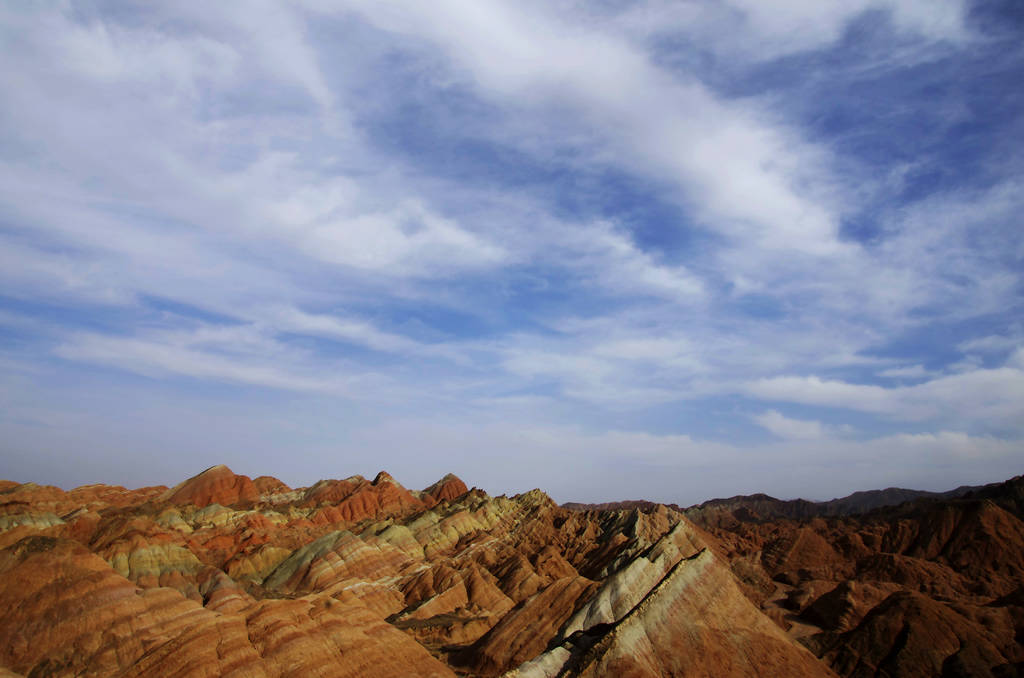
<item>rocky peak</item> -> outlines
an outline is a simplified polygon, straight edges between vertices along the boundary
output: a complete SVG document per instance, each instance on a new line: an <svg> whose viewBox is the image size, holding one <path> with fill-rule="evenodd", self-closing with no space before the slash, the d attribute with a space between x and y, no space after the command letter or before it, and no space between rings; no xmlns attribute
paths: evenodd
<svg viewBox="0 0 1024 678"><path fill-rule="evenodd" d="M423 494L428 495L438 502L445 501L450 501L457 498L468 492L468 488L462 480L452 473L448 473L438 481L423 490Z"/></svg>
<svg viewBox="0 0 1024 678"><path fill-rule="evenodd" d="M224 464L212 466L163 493L158 499L173 504L192 504L203 507L214 503L227 506L245 502L256 502L259 498L259 491L248 476L237 475Z"/></svg>

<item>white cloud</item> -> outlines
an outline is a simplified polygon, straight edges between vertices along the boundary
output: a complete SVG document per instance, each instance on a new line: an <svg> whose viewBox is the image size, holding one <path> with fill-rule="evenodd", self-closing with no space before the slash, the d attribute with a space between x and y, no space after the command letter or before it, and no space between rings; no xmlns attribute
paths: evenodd
<svg viewBox="0 0 1024 678"><path fill-rule="evenodd" d="M913 365L886 369L879 372L879 376L893 378L908 378L915 379L930 376L932 373L919 364Z"/></svg>
<svg viewBox="0 0 1024 678"><path fill-rule="evenodd" d="M202 328L192 333L158 333L143 337L121 337L88 333L77 334L54 350L62 358L119 368L151 377L184 376L291 390L341 394L353 394L359 378L336 369L333 374L325 366L316 371L288 366L273 342L257 334L250 328Z"/></svg>
<svg viewBox="0 0 1024 678"><path fill-rule="evenodd" d="M1019 428L1024 419L1024 372L1011 362L1007 366L993 369L974 369L962 373L939 377L916 385L887 388L868 384L854 384L836 380L824 380L817 377L771 377L746 384L747 392L760 399L830 407L867 412L902 421L923 421L941 418L948 421L970 422Z"/></svg>
<svg viewBox="0 0 1024 678"><path fill-rule="evenodd" d="M891 168L849 167L826 133L809 131L777 99L726 96L685 65L688 49L713 54L721 76L777 56L836 45L851 22L871 10L898 31L901 51L966 40L963 3L873 0L848 3L640 2L611 17L607 6L560 3L446 0L439 3L305 3L330 16L258 1L242 12L226 7L147 6L126 20L113 13L97 19L62 6L0 8L6 64L0 71L0 218L0 287L20 303L49 305L26 331L46 336L32 351L127 371L267 388L277 397L321 397L324 420L360 401L378 404L376 448L399 447L389 416L426 405L522 414L508 429L450 425L448 437L476 452L492 432L503 455L533 444L546 458L565 454L564 478L596 458L615 468L621 456L650 465L683 460L676 468L697 487L705 464L714 467L720 492L731 491L724 463L803 463L819 471L845 454L850 467L875 453L869 444L829 438L835 428L770 411L773 402L795 402L968 431L1020 430L1024 355L1018 349L1000 369L979 368L1018 346L1015 331L960 342L963 363L940 366L927 348L898 366L880 350L906 332L1016 309L1020 284L1018 221L1024 193L1015 175L982 190L950 190L935 198L896 206ZM749 448L678 436L598 431L605 418L633 422L655 411L708 407L705 397L738 395L758 400L755 421L787 442ZM920 461L1009 453L1002 441L946 432L875 439ZM863 245L839 238L841 220L870 204L879 237ZM869 373L924 382L893 387L853 383L848 375ZM603 196L606 176L642 186ZM359 366L344 358L354 345L377 352ZM426 425L409 429L408 449L432 438ZM500 156L495 163L468 157L480 145ZM505 162L520 163L514 183L502 175ZM836 75L819 64L807 79ZM647 218L647 202L669 209ZM681 39L654 45L668 31Z"/></svg>
<svg viewBox="0 0 1024 678"><path fill-rule="evenodd" d="M601 145L621 161L682 190L707 227L738 238L753 238L760 246L829 255L843 249L837 238L837 216L828 194L825 154L783 124L772 124L770 114L751 105L720 100L698 81L669 75L652 65L647 55L616 35L569 24L538 8L492 0L471 3L449 0L428 7L419 3L353 3L365 18L384 30L428 40L451 57L453 71L466 74L485 96L496 98L504 104L540 113L569 109L583 127L599 131Z"/></svg>
<svg viewBox="0 0 1024 678"><path fill-rule="evenodd" d="M825 430L820 422L787 418L776 410L769 410L754 417L755 421L761 426L779 437L785 439L822 439L825 435Z"/></svg>
<svg viewBox="0 0 1024 678"><path fill-rule="evenodd" d="M1021 347L1014 351L1007 361L1007 365L1015 367L1024 371L1024 347Z"/></svg>
<svg viewBox="0 0 1024 678"><path fill-rule="evenodd" d="M639 248L629 236L617 230L608 223L599 222L594 224L557 224L558 232L533 245L542 247L554 245L555 249L548 251L539 250L532 256L541 257L556 256L560 258L559 264L601 287L610 294L651 294L675 301L690 302L702 298L705 293L702 281L683 266L674 266L655 261L653 257Z"/></svg>
<svg viewBox="0 0 1024 678"><path fill-rule="evenodd" d="M596 355L619 359L670 366L699 368L702 363L696 358L697 352L688 339L682 336L659 338L637 335L629 337L610 338L606 341L595 346L591 351Z"/></svg>
<svg viewBox="0 0 1024 678"><path fill-rule="evenodd" d="M58 59L68 69L103 85L131 86L148 88L152 82L160 83L167 93L192 98L197 96L199 87L215 84L224 85L236 73L241 56L228 45L202 36L173 38L152 30L131 31L99 22L84 25L67 23L53 15L49 27L59 32L59 37L53 41L63 50Z"/></svg>
<svg viewBox="0 0 1024 678"><path fill-rule="evenodd" d="M129 242L188 262L193 253L180 251L184 242L203 248L266 250L289 249L295 255L391 276L449 276L462 270L499 265L506 256L501 246L434 210L408 186L376 186L367 176L378 172L349 131L337 132L339 113L300 26L304 19L275 6L262 13L216 12L190 17L214 36L181 34L160 26L159 15L137 27L94 21L79 25L57 11L46 14L49 33L29 22L22 42L30 45L0 77L11 93L3 110L19 128L22 141L61 159L60 168L26 164L26 158L11 154L0 167L9 199L35 228L88 248L124 250ZM209 116L210 95L249 97L269 79L295 79L323 108L300 114L256 109L239 118ZM359 182L317 169L334 152L353 159ZM315 134L325 146L312 157L301 153ZM63 49L69 54L45 64L32 57ZM141 228L129 214L144 212L152 219ZM29 191L37 196L36 204L19 199ZM88 187L74 177L91 177Z"/></svg>
<svg viewBox="0 0 1024 678"><path fill-rule="evenodd" d="M490 267L501 263L506 256L501 248L462 228L454 222L431 212L418 203L407 203L390 212L363 214L348 218L338 217L307 225L300 225L302 247L311 256L331 262L368 270L400 275L449 276L467 268Z"/></svg>
<svg viewBox="0 0 1024 678"><path fill-rule="evenodd" d="M982 359L978 356L973 355L969 355L960 360L946 365L946 370L951 373L966 373L975 371L982 367L983 363Z"/></svg>
<svg viewBox="0 0 1024 678"><path fill-rule="evenodd" d="M340 339L353 342L377 350L402 353L417 353L426 348L418 342L403 336L382 331L371 324L361 320L341 317L335 315L307 313L295 308L287 307L279 307L269 311L265 318L272 319L275 328L280 331L306 334Z"/></svg>
<svg viewBox="0 0 1024 678"><path fill-rule="evenodd" d="M870 11L884 12L899 31L935 41L962 42L970 37L965 23L966 7L961 0L852 0L847 2L788 0L768 4L750 0L699 0L683 3L666 0L645 0L623 4L625 9L614 18L627 31L642 40L651 36L684 35L701 47L725 56L752 61L765 61L796 53L829 47L840 39L850 22Z"/></svg>
<svg viewBox="0 0 1024 678"><path fill-rule="evenodd" d="M22 243L0 235L0 278L7 293L15 297L48 298L72 297L84 302L101 303L127 303L132 297L131 293L117 285L114 281L103 278L101 273L106 267L102 258L87 255L48 251Z"/></svg>
<svg viewBox="0 0 1024 678"><path fill-rule="evenodd" d="M958 349L965 353L981 352L982 353L996 353L1015 349L1024 343L1024 339L1015 336L995 335L990 335L963 342L957 345Z"/></svg>
<svg viewBox="0 0 1024 678"><path fill-rule="evenodd" d="M493 34L457 30L441 8L378 4L361 10L381 26L432 40L493 99L517 112L532 134L552 120L552 109L583 115L573 122L596 132L599 157L694 189L711 227L737 237L729 247L711 249L701 267L690 267L639 246L628 230L603 222L572 224L543 215L544 206L525 198L514 217L497 229L500 207L465 218L442 213L407 175L381 173L361 145L347 137L329 153L355 156L352 175L324 173L317 164L329 165L327 148L312 161L296 149L281 151L281 140L301 145L326 115L314 112L305 119L261 114L258 120L205 121L188 96L169 110L142 101L131 109L113 93L114 110L84 123L114 137L93 138L70 133L48 143L78 173L102 171L113 185L103 197L144 196L149 208L178 222L175 230L91 218L88 190L57 212L54 185L65 195L69 187L41 174L35 182L40 225L80 244L111 249L138 262L152 251L144 268L167 271L157 287L148 273L119 283L172 297L206 298L185 278L173 279L172 270L189 270L207 278L201 288L226 296L210 274L239 248L249 263L233 288L282 285L280 273L304 268L303 258L354 270L352 275L332 282L340 294L362 294L372 275L447 279L459 273L500 270L504 265L545 260L561 275L593 283L599 293L651 295L687 303L707 297L721 271L783 300L812 297L808 309L831 308L835 314L906 319L908 308L940 298L960 300L974 292L933 285L930 270L903 258L920 240L894 246L890 265L837 245L831 200L803 189L830 183L827 150L800 141L799 133L747 102L722 100L684 76L667 74L629 41L592 21L583 30L545 10L494 3L479 5L457 21L494 28ZM193 18L207 35L201 38L230 52L260 51L242 70L225 55L220 76L241 87L291 71L315 99L326 80L299 16L277 10L240 19L224 11ZM73 127L68 110L80 116L90 97L64 80L11 83L18 109L43 112L39 138ZM852 324L830 332L834 318L821 322L801 318L789 337L766 336L779 330L751 324L751 344L783 343L839 347L837 338L846 334L841 353L851 359L878 336ZM177 58L194 60L176 70L187 89L203 92L207 55L189 48L194 37L159 36ZM64 33L80 30L123 63L131 60L125 46L142 42L155 28L134 37L128 29L108 25L99 38L61 18ZM256 50L257 38L283 25L288 56L275 57L278 47ZM6 172L13 193L25 193L23 166ZM155 55L148 72L159 73L175 60ZM996 287L994 273L974 287L1007 290L1012 277ZM109 265L88 274L87 282L112 279ZM240 147L249 151L241 163L220 164ZM732 340L719 332L703 338L724 347ZM385 283L376 284L373 292L411 292ZM58 38L32 33L41 50ZM593 69L586 56L600 53L604 69ZM815 17L816 8L790 8L785 11ZM972 280L973 267L956 271L959 280ZM793 256L791 247L829 256ZM431 189L438 196L454 188L443 183ZM535 152L528 139L508 140ZM943 204L933 211L960 215ZM181 223L195 225L197 232L182 232ZM470 203L480 198L468 192L461 198ZM274 262L257 271L253 261ZM976 204L999 203L982 195ZM422 287L416 294L438 298ZM237 298L220 305L238 308Z"/></svg>
<svg viewBox="0 0 1024 678"><path fill-rule="evenodd" d="M891 391L879 386L847 383L833 380L823 380L815 376L808 377L773 377L752 382L748 387L749 392L762 399L784 401L855 409L876 412L886 411L891 398Z"/></svg>
<svg viewBox="0 0 1024 678"><path fill-rule="evenodd" d="M307 95L330 115L331 129L337 131L343 128L336 105L335 96L328 83L316 53L308 39L304 17L291 8L263 0L252 0L243 11L224 6L196 7L182 6L171 8L153 7L151 16L191 23L220 42L228 42L236 46L247 64L270 76L271 81L292 85ZM153 31L155 38L165 37ZM149 54L142 54L142 60L148 58ZM160 25L159 18L154 23Z"/></svg>

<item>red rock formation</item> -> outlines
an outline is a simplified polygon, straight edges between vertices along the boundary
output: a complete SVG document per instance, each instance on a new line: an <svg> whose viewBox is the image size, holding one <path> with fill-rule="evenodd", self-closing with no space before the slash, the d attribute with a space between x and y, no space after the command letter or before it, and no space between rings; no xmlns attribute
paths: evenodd
<svg viewBox="0 0 1024 678"><path fill-rule="evenodd" d="M695 555L679 560L644 596L639 602L624 613L611 615L613 620L580 629L554 649L524 666L513 674L520 677L556 675L556 671L569 670L574 677L629 676L639 678L679 677L720 678L761 675L826 678L835 675L808 651L791 640L745 597L725 567L706 548Z"/></svg>
<svg viewBox="0 0 1024 678"><path fill-rule="evenodd" d="M432 485L422 491L423 493L433 499L435 503L443 501L451 501L461 496L469 491L463 481L453 474L449 473Z"/></svg>
<svg viewBox="0 0 1024 678"><path fill-rule="evenodd" d="M251 669L259 662L259 655L247 641L244 622L211 613L169 589L140 590L113 571L106 562L75 542L45 537L29 537L0 552L0 608L5 609L0 647L0 664L25 675L74 675L88 672L95 675L114 675L133 668L148 655L150 667L162 675L267 675ZM178 659L154 656L153 651L168 645L172 638ZM196 670L183 673L182 668L190 665Z"/></svg>
<svg viewBox="0 0 1024 678"><path fill-rule="evenodd" d="M523 605L507 615L474 645L466 651L466 657L471 658L470 665L475 674L485 676L497 675L541 654L561 626L578 607L584 601L597 589L596 582L576 576L556 580L528 599Z"/></svg>
<svg viewBox="0 0 1024 678"><path fill-rule="evenodd" d="M159 500L173 504L192 504L201 507L216 503L225 506L258 501L260 495L259 491L248 477L234 474L227 466L219 465L209 468L160 495Z"/></svg>
<svg viewBox="0 0 1024 678"><path fill-rule="evenodd" d="M954 499L925 498L858 516L800 521L769 519L736 511L711 515L707 527L718 536L729 558L749 569L748 583L774 580L775 592L760 593L754 585L745 589L751 599L782 626L816 652L842 676L891 676L1014 675L1024 661L1017 604L1012 596L1024 580L1023 478L979 489L959 488Z"/></svg>
<svg viewBox="0 0 1024 678"><path fill-rule="evenodd" d="M389 515L403 514L426 508L425 504L382 470L371 483L358 475L344 480L321 481L307 490L302 502L303 506L317 506L322 508L311 516L311 520L317 525L328 525L346 522L352 522Z"/></svg>
<svg viewBox="0 0 1024 678"><path fill-rule="evenodd" d="M253 479L253 484L257 489L261 495L283 493L291 491L291 488L282 481L272 476L260 476Z"/></svg>
<svg viewBox="0 0 1024 678"><path fill-rule="evenodd" d="M26 674L149 676L375 676L414 675L448 677L453 674L416 643L358 603L343 604L330 598L254 601L243 596L235 614L214 613L166 588L139 589L115 572L104 561L73 541L31 536L0 552L0 607L7 611L0 625L6 643L0 644L0 664Z"/></svg>
<svg viewBox="0 0 1024 678"><path fill-rule="evenodd" d="M637 502L624 509L567 511L538 490L511 497L491 497L449 475L420 493L409 492L383 471L372 482L358 476L293 490L271 477L248 479L216 466L171 489L89 485L67 492L54 487L0 483L0 675L187 676L288 676L493 675L546 676L830 676L895 676L1014 675L1024 661L1019 638L1024 637L1024 480L968 492L961 500L931 498L858 516L800 518L759 516L754 510L777 511L772 499L712 502L694 514L707 532L666 506Z"/></svg>
<svg viewBox="0 0 1024 678"><path fill-rule="evenodd" d="M1014 625L1009 613L991 611L980 624L970 618L978 611L960 611L917 593L902 591L891 595L875 608L854 628L838 636L824 635L811 643L841 675L854 677L883 675L904 676L909 678L953 675L974 676L993 675L992 668L1009 667L1020 660L1014 637Z"/></svg>

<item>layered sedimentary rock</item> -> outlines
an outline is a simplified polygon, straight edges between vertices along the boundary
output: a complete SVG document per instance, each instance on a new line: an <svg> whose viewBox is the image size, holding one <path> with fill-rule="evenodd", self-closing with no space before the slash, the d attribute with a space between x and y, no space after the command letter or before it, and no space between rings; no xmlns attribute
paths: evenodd
<svg viewBox="0 0 1024 678"><path fill-rule="evenodd" d="M582 625L555 648L511 672L508 676L519 678L551 678L562 675L589 676L680 677L688 676L714 678L763 675L766 669L772 674L793 677L826 677L835 675L808 651L795 643L744 596L727 569L706 547L692 556L679 560L628 610L603 616L610 621Z"/></svg>
<svg viewBox="0 0 1024 678"><path fill-rule="evenodd" d="M750 504L733 504L733 508L687 513L716 535L719 547L753 601L841 676L1014 676L1024 670L1024 650L1021 645L1024 616L1020 591L1024 590L1024 478L978 488L960 488L946 495L933 495L855 516L810 518L797 520L759 515Z"/></svg>
<svg viewBox="0 0 1024 678"><path fill-rule="evenodd" d="M267 475L249 479L217 465L175 486L132 489L94 484L68 491L51 486L0 482L0 660L0 675L183 676L832 676L1013 675L1024 659L1018 640L1024 631L1024 537L1020 480L968 493L962 499L925 502L858 517L765 518L751 504L694 513L698 526L672 508L642 502L624 509L566 510L538 490L511 497L493 497L450 474L421 491L408 490L386 473L325 481L294 489Z"/></svg>
<svg viewBox="0 0 1024 678"><path fill-rule="evenodd" d="M397 675L452 676L451 672L410 639L359 604L342 604L328 598L256 601L243 595L231 613L204 607L169 588L138 588L77 542L58 538L30 536L0 553L0 607L8 611L2 623L5 649L0 649L0 663L28 675L221 676L336 676Z"/></svg>
<svg viewBox="0 0 1024 678"><path fill-rule="evenodd" d="M182 504L189 503L201 507L216 504L227 506L242 503L249 503L257 501L260 495L259 491L248 477L236 475L226 466L218 465L210 468L172 488L160 496L159 500L173 504Z"/></svg>
<svg viewBox="0 0 1024 678"><path fill-rule="evenodd" d="M453 500L468 492L468 489L461 479L453 474L449 473L437 482L424 490L423 493L433 499L434 503Z"/></svg>

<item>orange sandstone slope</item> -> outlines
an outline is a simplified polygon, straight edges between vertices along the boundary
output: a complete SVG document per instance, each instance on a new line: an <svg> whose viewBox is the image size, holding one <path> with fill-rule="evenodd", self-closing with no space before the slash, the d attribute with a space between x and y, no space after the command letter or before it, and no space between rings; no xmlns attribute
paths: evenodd
<svg viewBox="0 0 1024 678"><path fill-rule="evenodd" d="M660 505L638 510L571 511L559 507L538 489L515 497L492 497L449 474L423 491L409 491L383 471L371 481L358 476L293 489L271 477L246 478L218 465L176 486L136 490L94 485L69 491L31 484L0 483L0 633L0 675L184 676L795 676L872 675L948 675L864 672L883 663L893 647L877 640L903 622L936 631L944 649L959 641L959 662L969 668L1007 665L1015 629L1020 629L1020 594L1009 585L1018 572L993 540L982 557L1001 565L998 573L980 580L999 600L976 597L969 608L948 609L931 599L896 598L881 606L893 585L878 578L908 577L944 591L972 591L979 576L967 555L980 534L1015 535L1005 516L960 520L950 533L964 570L908 569L901 556L881 554L882 536L857 542L881 559L857 565L876 579L827 591L827 584L856 571L832 534L814 527L780 526L777 534L764 527L713 537L675 511ZM802 622L794 623L774 604L774 577L807 598ZM909 527L891 533L906 553L939 548ZM905 646L921 653L936 636L912 632ZM810 628L812 617L829 627L799 643L793 628ZM917 655L908 652L885 666L912 666ZM963 624L983 626L983 632L957 632ZM820 577L803 586L804 569Z"/></svg>
<svg viewBox="0 0 1024 678"><path fill-rule="evenodd" d="M215 503L225 505L255 502L259 497L259 491L248 476L235 475L226 465L216 465L166 491L158 499L173 504L192 504L201 507Z"/></svg>

